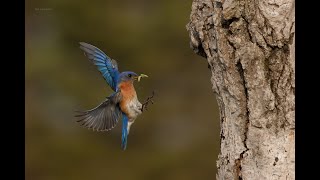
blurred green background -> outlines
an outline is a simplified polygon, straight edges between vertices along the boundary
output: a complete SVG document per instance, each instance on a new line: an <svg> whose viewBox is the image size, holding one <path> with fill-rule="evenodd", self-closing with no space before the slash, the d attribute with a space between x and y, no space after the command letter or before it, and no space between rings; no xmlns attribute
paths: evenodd
<svg viewBox="0 0 320 180"><path fill-rule="evenodd" d="M185 27L189 20L192 1L188 0L111 0L71 1L57 0L28 0L26 4L25 30L26 60L26 139L26 180L109 179L139 180L146 179L161 180L182 179L186 180L202 179L215 179L217 157L219 150L219 115L215 97L211 90L210 75L205 59L193 53L189 46L189 37ZM95 132L85 129L75 122L74 111L93 108L112 92L98 71L87 59L79 48L79 41L88 42L98 47L111 57L117 60L121 71L130 70L150 76L135 84L139 98L143 102L156 89L155 104L149 106L149 110L142 114L131 127L127 151L120 150L121 136L121 122L110 132Z"/></svg>

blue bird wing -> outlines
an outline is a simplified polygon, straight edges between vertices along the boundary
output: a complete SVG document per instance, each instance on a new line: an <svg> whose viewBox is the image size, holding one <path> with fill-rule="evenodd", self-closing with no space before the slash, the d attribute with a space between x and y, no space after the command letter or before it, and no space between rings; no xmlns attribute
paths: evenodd
<svg viewBox="0 0 320 180"><path fill-rule="evenodd" d="M90 110L84 111L78 111L76 112L80 113L75 116L80 119L77 122L81 123L81 125L93 130L100 131L107 131L115 127L117 123L120 118L121 114L122 111L120 110L119 103L121 100L121 95L119 92L115 92L99 105L96 107Z"/></svg>
<svg viewBox="0 0 320 180"><path fill-rule="evenodd" d="M123 122L122 129L121 146L122 150L125 150L127 146L128 133L127 129L128 125L128 118L125 113L122 113L122 124Z"/></svg>
<svg viewBox="0 0 320 180"><path fill-rule="evenodd" d="M80 48L84 51L86 56L90 59L93 64L97 66L98 69L104 78L107 82L110 87L115 91L116 91L116 88L117 78L119 74L117 62L114 60L110 58L102 51L98 48L90 44L84 42L80 42Z"/></svg>

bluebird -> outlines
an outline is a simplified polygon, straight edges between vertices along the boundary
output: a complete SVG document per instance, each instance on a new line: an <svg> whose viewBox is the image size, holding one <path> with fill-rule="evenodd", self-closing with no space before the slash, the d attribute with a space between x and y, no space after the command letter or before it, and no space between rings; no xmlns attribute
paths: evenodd
<svg viewBox="0 0 320 180"><path fill-rule="evenodd" d="M129 71L119 72L117 62L113 59L109 58L105 53L98 48L90 44L84 42L80 42L80 49L82 49L89 60L95 65L102 75L103 77L114 92L109 96L100 104L96 107L92 109L85 111L79 112L78 110L79 115L75 115L80 119L76 122L80 122L82 126L84 126L95 131L108 131L115 127L121 117L122 119L122 128L121 147L124 151L127 146L127 140L131 125L132 125L137 117L142 113L143 109L143 105L139 101L133 84L136 79L139 82L141 78L148 77L147 75L143 74L138 75L134 72Z"/></svg>

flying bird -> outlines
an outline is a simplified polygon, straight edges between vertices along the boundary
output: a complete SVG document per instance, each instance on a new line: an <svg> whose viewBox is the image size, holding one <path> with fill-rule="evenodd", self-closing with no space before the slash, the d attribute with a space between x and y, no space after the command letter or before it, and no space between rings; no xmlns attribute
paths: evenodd
<svg viewBox="0 0 320 180"><path fill-rule="evenodd" d="M121 147L124 151L127 146L127 140L131 125L132 125L137 117L143 112L144 106L139 101L133 84L136 80L139 82L141 78L148 77L147 75L143 74L138 75L134 72L129 71L119 72L117 62L109 57L102 51L98 48L90 44L84 42L80 42L80 49L82 49L89 60L95 65L102 75L103 77L114 92L109 96L100 104L96 107L92 109L85 111L76 111L80 114L75 115L80 119L77 122L81 123L81 125L93 130L100 131L108 131L115 127L121 117L122 121L122 126Z"/></svg>

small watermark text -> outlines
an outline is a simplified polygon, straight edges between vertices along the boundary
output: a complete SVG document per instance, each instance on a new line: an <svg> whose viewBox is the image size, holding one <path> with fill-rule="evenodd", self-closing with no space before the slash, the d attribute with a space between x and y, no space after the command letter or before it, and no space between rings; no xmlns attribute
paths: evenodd
<svg viewBox="0 0 320 180"><path fill-rule="evenodd" d="M52 8L34 8L35 11L52 11L54 9Z"/></svg>

